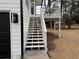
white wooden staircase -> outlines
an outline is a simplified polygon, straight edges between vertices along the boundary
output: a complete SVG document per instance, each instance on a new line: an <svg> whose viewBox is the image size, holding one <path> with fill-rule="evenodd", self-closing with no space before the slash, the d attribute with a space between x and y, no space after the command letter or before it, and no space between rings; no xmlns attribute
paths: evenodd
<svg viewBox="0 0 79 59"><path fill-rule="evenodd" d="M47 46L47 32L44 19L44 14L43 9L42 11L39 17L38 17L35 15L34 17L30 17L27 30L26 35L26 39L24 43L25 50L24 48L25 52L23 53L25 53L23 57L23 59L41 59L39 58L44 59L49 59L48 55L47 54L47 49L48 51Z"/></svg>
<svg viewBox="0 0 79 59"><path fill-rule="evenodd" d="M44 29L44 27L45 23L43 26L43 22L44 23L40 17L31 17L29 21L28 27L26 35L27 37L25 45L25 53L23 59L41 59L39 58L44 59L49 59L48 55L47 54L47 40L46 33L47 33Z"/></svg>
<svg viewBox="0 0 79 59"><path fill-rule="evenodd" d="M44 50L44 52L46 47L45 44L46 43L44 38L42 26L41 22L40 17L33 17L29 20L29 24L27 33L27 37L25 46L25 50L28 51L32 51L37 50L35 51L40 50Z"/></svg>

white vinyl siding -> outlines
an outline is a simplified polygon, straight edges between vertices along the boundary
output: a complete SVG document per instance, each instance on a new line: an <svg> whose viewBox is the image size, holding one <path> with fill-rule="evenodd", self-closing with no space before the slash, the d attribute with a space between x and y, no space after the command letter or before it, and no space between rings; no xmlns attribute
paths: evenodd
<svg viewBox="0 0 79 59"><path fill-rule="evenodd" d="M21 18L20 11L20 0L0 0L0 10L2 11L3 10L7 11L8 10L13 13L17 13L19 18L18 17L19 22L17 23L11 23L10 21L10 25L11 37L11 59L19 59L21 55L21 29L20 16Z"/></svg>

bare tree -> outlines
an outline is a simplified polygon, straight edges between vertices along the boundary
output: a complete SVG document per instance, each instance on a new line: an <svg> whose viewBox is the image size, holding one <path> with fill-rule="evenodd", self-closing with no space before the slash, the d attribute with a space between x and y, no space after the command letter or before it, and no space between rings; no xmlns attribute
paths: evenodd
<svg viewBox="0 0 79 59"><path fill-rule="evenodd" d="M67 19L68 20L68 28L70 29L72 24L72 19L75 14L75 0L61 0L61 11L65 17L67 15L67 17L64 18L66 20ZM62 11L62 10L64 10ZM67 14L68 14L68 15Z"/></svg>

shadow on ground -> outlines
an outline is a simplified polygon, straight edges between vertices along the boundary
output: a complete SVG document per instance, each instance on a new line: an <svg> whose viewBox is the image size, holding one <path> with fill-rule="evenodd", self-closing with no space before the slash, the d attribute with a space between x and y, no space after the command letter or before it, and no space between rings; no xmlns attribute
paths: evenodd
<svg viewBox="0 0 79 59"><path fill-rule="evenodd" d="M48 47L48 51L55 50L56 46L54 42L54 39L55 41L58 37L58 35L54 35L53 33L49 32L47 33L47 37Z"/></svg>

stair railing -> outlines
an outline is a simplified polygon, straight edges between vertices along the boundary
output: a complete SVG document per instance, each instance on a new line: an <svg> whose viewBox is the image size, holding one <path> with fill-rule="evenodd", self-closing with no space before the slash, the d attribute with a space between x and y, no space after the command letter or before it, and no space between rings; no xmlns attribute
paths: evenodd
<svg viewBox="0 0 79 59"><path fill-rule="evenodd" d="M24 33L24 37L25 39L26 38L25 40L24 38L24 43L23 46L24 46L23 49L24 49L23 53L26 53L26 48L25 50L26 43L28 30L28 28L30 20L29 21L30 17L31 16L28 16L27 21L25 26L23 27L25 27L24 31L25 29Z"/></svg>
<svg viewBox="0 0 79 59"><path fill-rule="evenodd" d="M45 51L46 53L48 51L47 46L47 31L44 18L45 9L43 8L42 7L40 12L41 14L40 13L41 17L40 15L42 27L43 32L43 36L45 44Z"/></svg>

